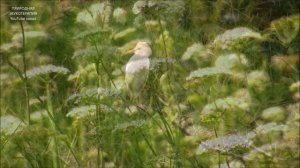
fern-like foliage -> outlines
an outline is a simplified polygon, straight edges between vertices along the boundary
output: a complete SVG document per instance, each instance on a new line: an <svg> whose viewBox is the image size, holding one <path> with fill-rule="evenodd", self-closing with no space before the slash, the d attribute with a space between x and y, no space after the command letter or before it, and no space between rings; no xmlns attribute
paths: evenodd
<svg viewBox="0 0 300 168"><path fill-rule="evenodd" d="M205 127L198 125L194 125L194 124L190 126L188 126L185 130L185 132L190 136L198 136L213 137L214 135L210 130Z"/></svg>
<svg viewBox="0 0 300 168"><path fill-rule="evenodd" d="M41 31L26 31L28 32L24 32L25 36L27 39L38 38L46 37L48 35L45 32ZM22 40L22 33L18 33L16 34L12 37L12 41L17 42L21 42Z"/></svg>
<svg viewBox="0 0 300 168"><path fill-rule="evenodd" d="M155 69L159 66L165 64L171 64L175 63L176 60L171 58L153 58L155 59L151 59L150 66L150 70L154 70Z"/></svg>
<svg viewBox="0 0 300 168"><path fill-rule="evenodd" d="M256 162L258 158L264 157L268 156L267 157L278 160L279 159L283 159L283 158L286 153L282 152L284 151L286 152L290 150L290 149L294 149L297 153L298 146L294 144L290 143L274 142L275 143L266 144L255 148L243 156L243 159L246 161L252 161ZM295 152L294 154L297 155Z"/></svg>
<svg viewBox="0 0 300 168"><path fill-rule="evenodd" d="M40 100L44 101L46 98L45 96L40 96L39 99L35 98L30 99L29 101L29 105L32 106L37 105L41 103Z"/></svg>
<svg viewBox="0 0 300 168"><path fill-rule="evenodd" d="M69 117L71 117L75 119L81 119L94 116L96 111L96 105L88 105L84 106L80 106L72 108L67 114L66 116ZM102 113L114 112L112 108L102 104L99 107Z"/></svg>
<svg viewBox="0 0 300 168"><path fill-rule="evenodd" d="M168 15L175 14L183 14L185 7L184 8L185 4L184 1L180 0L166 0L162 1L154 0L139 0L137 1L136 1L132 8L132 12L135 14L138 14L148 9L159 10L161 15L162 14Z"/></svg>
<svg viewBox="0 0 300 168"><path fill-rule="evenodd" d="M288 129L288 125L282 124L277 124L273 122L272 122L270 123L269 123L262 125L259 126L252 131L250 132L246 135L248 139L252 139L258 136L269 133L270 132L276 131L274 132L282 131L286 131Z"/></svg>
<svg viewBox="0 0 300 168"><path fill-rule="evenodd" d="M144 7L145 9L148 5L147 1L143 0L139 0L135 2L132 8L132 12L135 14L139 14L143 9Z"/></svg>
<svg viewBox="0 0 300 168"><path fill-rule="evenodd" d="M88 9L84 9L80 12L77 14L76 21L79 23L87 24L91 26L95 27L101 23L104 25L107 25L108 21L109 23L111 12L112 14L112 8L110 3L108 2L103 2L101 3L95 3L91 5L90 6Z"/></svg>
<svg viewBox="0 0 300 168"><path fill-rule="evenodd" d="M196 43L187 48L183 55L182 54L181 60L186 61L184 60L189 60L191 57L200 55L200 53L204 50L204 46L200 43Z"/></svg>
<svg viewBox="0 0 300 168"><path fill-rule="evenodd" d="M232 134L234 135L229 135L213 139L207 140L201 143L198 148L197 150L197 154L201 154L207 151L219 151L224 153L229 151L237 147L248 147L253 143L247 139L247 137L237 134Z"/></svg>
<svg viewBox="0 0 300 168"><path fill-rule="evenodd" d="M134 120L136 121L132 121L123 123L116 125L116 126L113 131L113 132L122 130L123 131L124 131L131 128L137 128L142 126L147 123L146 122L145 120Z"/></svg>
<svg viewBox="0 0 300 168"><path fill-rule="evenodd" d="M213 42L213 44L221 47L222 48L226 48L230 45L235 41L240 39L251 38L262 40L263 38L261 34L249 28L245 27L239 27L225 31L223 34L218 35Z"/></svg>
<svg viewBox="0 0 300 168"><path fill-rule="evenodd" d="M187 78L186 79L186 80L190 80L194 78L200 78L208 76L218 75L223 74L231 74L231 72L228 68L216 67L208 67L206 68L201 68L197 70L191 72Z"/></svg>
<svg viewBox="0 0 300 168"><path fill-rule="evenodd" d="M285 109L283 107L279 106L272 106L274 107L270 107L262 111L262 118L268 121L272 121L277 122L283 121L285 118Z"/></svg>
<svg viewBox="0 0 300 168"><path fill-rule="evenodd" d="M68 74L70 71L66 68L61 66L51 65L44 65L42 66L33 68L33 69L26 71L26 73L28 78L31 78L41 75L53 73L64 74Z"/></svg>
<svg viewBox="0 0 300 168"><path fill-rule="evenodd" d="M83 118L94 115L96 110L96 106L94 105L90 105L88 106L84 106L76 107L70 110L72 111L68 112L66 116L69 117L71 117L77 119Z"/></svg>
<svg viewBox="0 0 300 168"><path fill-rule="evenodd" d="M134 34L136 32L136 28L128 28L124 30L119 32L114 35L113 36L114 41L115 40L119 40L129 36L133 36L131 35Z"/></svg>
<svg viewBox="0 0 300 168"><path fill-rule="evenodd" d="M271 29L279 40L285 45L289 44L289 43L295 39L299 32L300 27L299 18L300 20L300 15L291 15L293 16L285 17L281 18L272 22L271 25Z"/></svg>
<svg viewBox="0 0 300 168"><path fill-rule="evenodd" d="M250 106L250 99L247 98L249 97L235 97L229 96L229 97L222 99L218 99L216 100L212 103L207 104L203 109L201 114L202 116L206 116L212 114L217 111L222 112L228 110L238 109L243 110L248 110Z"/></svg>
<svg viewBox="0 0 300 168"><path fill-rule="evenodd" d="M128 15L127 11L125 9L121 8L117 7L119 8L115 8L113 12L113 18L116 23L119 23L124 25L127 21L128 19L127 15Z"/></svg>
<svg viewBox="0 0 300 168"><path fill-rule="evenodd" d="M252 71L248 74L247 75L247 82L248 86L253 88L258 91L262 91L265 90L271 79L270 78L267 72L263 71L255 70L256 71Z"/></svg>
<svg viewBox="0 0 300 168"><path fill-rule="evenodd" d="M16 43L10 42L12 43L5 43L1 44L0 49L1 52L9 52L13 50L14 49L20 48L21 47L20 43Z"/></svg>
<svg viewBox="0 0 300 168"><path fill-rule="evenodd" d="M244 55L240 55L233 53L229 53L231 54L227 54L221 55L216 59L215 64L216 67L220 67L229 69L236 68L240 66L247 66L248 62L248 61Z"/></svg>
<svg viewBox="0 0 300 168"><path fill-rule="evenodd" d="M96 96L109 97L115 96L120 94L120 91L114 89L106 88L90 88L92 89L88 89L79 93L76 93L72 95L68 98L68 101L72 102L72 101L76 103L80 102L81 100L88 99L88 100L98 97Z"/></svg>
<svg viewBox="0 0 300 168"><path fill-rule="evenodd" d="M90 29L79 33L75 36L73 37L75 41L76 40L81 39L93 36L94 35L104 33L108 33L112 31L112 29L108 28L93 28L95 29Z"/></svg>
<svg viewBox="0 0 300 168"><path fill-rule="evenodd" d="M220 165L218 164L211 167L213 168L245 168L245 166L242 162L235 160L233 161L232 161L228 163L221 163Z"/></svg>
<svg viewBox="0 0 300 168"><path fill-rule="evenodd" d="M90 64L89 64L84 67L79 67L79 69L73 74L69 75L68 80L71 81L75 81L86 78L88 76L92 73L94 73L92 72L96 73L96 68L94 63Z"/></svg>
<svg viewBox="0 0 300 168"><path fill-rule="evenodd" d="M225 74L230 75L237 76L243 72L240 67L247 67L248 62L245 56L243 55L239 55L235 53L231 53L227 54L223 54L218 56L215 62L215 66L211 67L201 68L197 70L191 72L187 78L186 79L186 80L190 80L194 78L200 78L210 76L220 75Z"/></svg>
<svg viewBox="0 0 300 168"><path fill-rule="evenodd" d="M117 50L117 48L113 46L101 45L96 46L98 47L94 46L90 46L83 49L79 49L74 52L73 57L74 58L81 56L82 57L94 57L98 55L98 53L99 51L99 54L101 54L105 53L109 55L113 55ZM98 50L98 52L96 51Z"/></svg>

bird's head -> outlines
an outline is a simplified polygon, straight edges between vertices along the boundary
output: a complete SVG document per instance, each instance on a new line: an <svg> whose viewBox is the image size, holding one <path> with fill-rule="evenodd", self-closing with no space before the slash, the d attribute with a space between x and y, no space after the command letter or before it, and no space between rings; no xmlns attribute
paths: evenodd
<svg viewBox="0 0 300 168"><path fill-rule="evenodd" d="M141 42L138 42L134 48L129 51L130 53L134 53L134 55L142 57L149 57L152 53L152 51L148 43L144 41L139 41Z"/></svg>

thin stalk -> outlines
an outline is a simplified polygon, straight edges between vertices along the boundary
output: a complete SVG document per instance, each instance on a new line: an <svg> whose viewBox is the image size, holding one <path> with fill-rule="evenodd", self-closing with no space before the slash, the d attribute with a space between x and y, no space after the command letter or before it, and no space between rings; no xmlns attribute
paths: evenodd
<svg viewBox="0 0 300 168"><path fill-rule="evenodd" d="M101 113L100 109L99 104L100 106L100 101L99 94L97 94L96 112L96 127L98 143L100 143L97 147L97 168L100 168L101 163L100 154L101 156L100 151L101 153L100 148L101 141L100 134L101 136L100 129L100 123L101 125L100 118L100 111ZM98 62L94 63L96 64L96 68L98 80L97 84L97 88L98 90L100 86L99 71L99 66Z"/></svg>
<svg viewBox="0 0 300 168"><path fill-rule="evenodd" d="M96 113L96 125L97 137L99 145L97 147L97 168L100 168L100 164L102 168L103 167L104 167L103 155L101 149L101 144L102 146L101 139L101 132L100 128L101 124L101 109L100 105L101 103L101 99L100 94L97 93ZM96 71L98 80L97 81L97 89L99 89L101 84L100 71L99 62L101 62L100 59L100 57L97 57L95 60ZM98 49L97 48L97 53L100 54L98 51Z"/></svg>
<svg viewBox="0 0 300 168"><path fill-rule="evenodd" d="M176 140L177 141L173 140L173 149L175 156L174 162L175 162L176 167L180 167L179 156L179 149L178 144L180 144L180 129L176 130L178 131L176 135ZM166 40L164 36L164 32L163 28L160 17L159 20L160 32L162 37L164 49L165 57L168 58L169 56L167 49L166 42ZM167 75L168 81L168 86L172 94L175 96L175 92L172 87L171 84L171 80L169 75ZM176 103L176 105L178 109L179 115L183 112L182 111L179 105L179 103ZM167 70L169 70L173 67L171 65L170 67L168 63L167 66ZM171 135L173 136L173 134L171 128L170 128L168 123L166 123L168 126L170 130ZM165 118L163 121L167 122L166 121ZM165 117L161 116L163 120L163 118Z"/></svg>
<svg viewBox="0 0 300 168"><path fill-rule="evenodd" d="M225 160L226 160L227 167L230 168L231 168L228 160L227 155Z"/></svg>
<svg viewBox="0 0 300 168"><path fill-rule="evenodd" d="M218 167L220 168L221 167L221 163L220 156L221 154L219 150L218 152ZM218 135L215 127L214 126L214 132L217 139Z"/></svg>
<svg viewBox="0 0 300 168"><path fill-rule="evenodd" d="M163 28L160 17L159 20L160 30L163 42L164 48L163 46L165 55L166 59L167 58L169 57L166 46L166 42L165 38L163 34L164 33ZM168 86L172 93L174 94L174 92L171 86L170 80L171 81L169 76L167 76L168 80ZM167 69L169 70L170 68L168 64L167 65ZM167 123L170 130L172 134L173 134L170 128L168 123ZM162 116L164 120L165 121L166 121L163 116Z"/></svg>
<svg viewBox="0 0 300 168"><path fill-rule="evenodd" d="M6 144L6 140L1 138L0 139L0 165L2 165L2 159L1 159L3 155L2 156L2 151L4 147L5 143ZM0 107L4 107L2 105L2 92L0 91ZM2 62L2 59L0 59L0 74L2 74L2 64L3 66ZM2 89L2 80L0 83L0 89L1 91ZM0 116L2 116L2 108L0 108ZM0 42L2 45L1 39L0 37ZM3 141L4 143L2 143L2 141L3 139L5 141Z"/></svg>
<svg viewBox="0 0 300 168"><path fill-rule="evenodd" d="M136 161L135 166L140 167L142 167L143 163L142 155L140 154L141 152L140 146L138 140L139 139L135 137L134 136L132 140L131 138L131 144L132 148L136 155L136 159L137 163ZM139 165L136 165L137 164Z"/></svg>
<svg viewBox="0 0 300 168"><path fill-rule="evenodd" d="M55 121L51 119L49 119L53 130L55 131L54 138L53 136L51 140L53 143L54 147L52 155L54 156L52 156L53 162L53 166L54 168L58 168L60 167L59 150L57 138L56 131L55 132L56 128L54 121L55 123ZM47 83L47 107L52 116L53 116L53 111L52 98L50 90L50 85L51 84Z"/></svg>
<svg viewBox="0 0 300 168"><path fill-rule="evenodd" d="M73 139L70 144L71 144L72 148L74 146L72 145L76 145L74 144L79 141L80 142L82 141L78 140L81 139L83 130L82 129L82 124L80 121L79 124L78 128L76 128L76 134L75 134ZM67 166L69 162L68 162L71 152L69 151L67 155L65 160L61 159L64 163L64 164L63 168L67 168L65 167ZM80 148L80 149L81 154L83 150L83 145L81 143L79 144Z"/></svg>
<svg viewBox="0 0 300 168"><path fill-rule="evenodd" d="M18 22L20 23L22 34L22 53L23 69L24 79L23 81L25 89L25 94L26 108L26 112L28 125L30 125L30 110L29 101L28 84L28 80L26 70L27 72L27 67L25 51L26 44L25 43L25 34L24 30L23 23L22 21Z"/></svg>
<svg viewBox="0 0 300 168"><path fill-rule="evenodd" d="M156 154L155 150L151 144L151 143L143 132L142 131L142 135L144 138L146 143L149 147L154 156L157 156L157 152Z"/></svg>

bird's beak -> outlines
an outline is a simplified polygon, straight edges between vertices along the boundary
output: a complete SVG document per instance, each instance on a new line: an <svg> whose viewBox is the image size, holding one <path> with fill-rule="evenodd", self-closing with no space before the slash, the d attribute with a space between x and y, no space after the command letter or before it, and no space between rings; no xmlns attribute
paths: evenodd
<svg viewBox="0 0 300 168"><path fill-rule="evenodd" d="M125 53L128 54L133 54L135 50L135 48L133 48L129 50Z"/></svg>

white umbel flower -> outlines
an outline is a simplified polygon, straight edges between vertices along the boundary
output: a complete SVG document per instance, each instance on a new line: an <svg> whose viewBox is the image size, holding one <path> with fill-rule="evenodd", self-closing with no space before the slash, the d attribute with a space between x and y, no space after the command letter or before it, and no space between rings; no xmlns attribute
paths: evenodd
<svg viewBox="0 0 300 168"><path fill-rule="evenodd" d="M121 8L116 8L113 13L113 16L114 20L118 23L125 24L127 20L127 11Z"/></svg>
<svg viewBox="0 0 300 168"><path fill-rule="evenodd" d="M125 81L130 92L133 97L136 97L138 93L142 90L145 84L148 77L149 70L150 66L150 61L149 57L152 53L152 51L148 43L143 41L137 43L135 47L131 50L134 54L130 59L126 65L125 73Z"/></svg>

